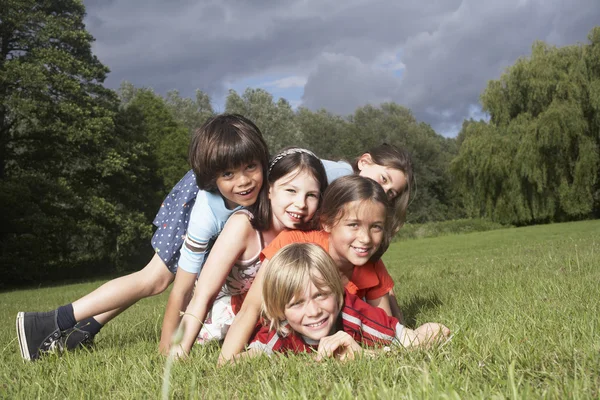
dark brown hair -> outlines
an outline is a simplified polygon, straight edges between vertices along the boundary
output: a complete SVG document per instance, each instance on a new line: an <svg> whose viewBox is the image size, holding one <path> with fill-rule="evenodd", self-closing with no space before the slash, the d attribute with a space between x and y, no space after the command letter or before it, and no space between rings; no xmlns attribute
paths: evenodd
<svg viewBox="0 0 600 400"><path fill-rule="evenodd" d="M327 226L333 227L344 217L345 205L352 202L357 201L363 202L368 201L380 203L385 207L386 214L384 232L383 238L379 248L371 258L371 262L379 259L388 248L392 234L392 229L391 220L389 217L393 212L386 194L381 185L374 180L356 175L349 175L337 179L331 183L325 192L319 218L322 227Z"/></svg>
<svg viewBox="0 0 600 400"><path fill-rule="evenodd" d="M262 164L264 177L267 175L269 155L267 146L258 127L252 121L238 114L222 114L214 117L205 122L201 127L196 130L192 137L189 149L189 160L196 177L198 187L202 190L213 192L217 191L216 181L219 174L229 169L236 168L245 163L249 163L256 160Z"/></svg>
<svg viewBox="0 0 600 400"><path fill-rule="evenodd" d="M392 215L391 228L392 235L396 233L403 225L406 219L406 212L414 183L414 176L411 157L407 151L386 143L384 143L367 151L366 154L370 155L373 162L378 165L399 170L403 172L407 182L405 188L394 199L390 201L393 211ZM358 164L361 157L356 158L352 164L355 173L359 174Z"/></svg>
<svg viewBox="0 0 600 400"><path fill-rule="evenodd" d="M268 195L268 186L266 182L268 171L269 152L260 130L253 122L239 114L222 114L211 118L195 131L192 137L189 149L189 160L196 177L196 181L199 189L211 192L218 193L216 182L219 175L227 170L237 168L243 164L258 161L261 165L263 176L263 184L256 203L250 208L254 215L262 215L264 207L269 206ZM252 223L255 229L264 229L264 221L259 218L254 218Z"/></svg>
<svg viewBox="0 0 600 400"><path fill-rule="evenodd" d="M273 186L275 182L293 171L302 172L306 172L314 178L319 185L320 195L317 213L321 205L323 193L325 192L328 182L325 169L320 159L313 153L308 150L290 147L283 150L274 157L269 171L268 180L269 186ZM272 210L268 199L261 215L256 215L256 218L266 221L265 226L270 227L272 220ZM314 229L318 228L318 218L313 217L307 226L298 227L298 229Z"/></svg>

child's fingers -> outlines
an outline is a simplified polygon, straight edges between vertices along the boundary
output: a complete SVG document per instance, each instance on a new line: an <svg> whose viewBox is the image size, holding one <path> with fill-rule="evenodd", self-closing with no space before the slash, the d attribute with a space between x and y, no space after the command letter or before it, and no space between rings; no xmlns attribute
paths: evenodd
<svg viewBox="0 0 600 400"><path fill-rule="evenodd" d="M317 360L319 361L326 357L331 357L337 348L340 346L339 335L335 334L324 338L320 340L317 352Z"/></svg>
<svg viewBox="0 0 600 400"><path fill-rule="evenodd" d="M448 337L449 336L451 332L449 328L442 324L434 323L430 323L431 339L434 340L441 341Z"/></svg>
<svg viewBox="0 0 600 400"><path fill-rule="evenodd" d="M345 332L341 331L329 336L321 339L319 345L317 352L318 352L316 359L319 361L326 357L338 356L342 360L354 358L354 352L360 350L360 346L356 342L350 335Z"/></svg>
<svg viewBox="0 0 600 400"><path fill-rule="evenodd" d="M429 347L433 344L440 343L444 341L449 337L451 333L450 329L442 324L436 323L426 323L419 327L416 332L418 336L418 341L421 347Z"/></svg>
<svg viewBox="0 0 600 400"><path fill-rule="evenodd" d="M345 348L345 351L344 351L339 354L339 358L342 362L355 359L355 350L350 346Z"/></svg>
<svg viewBox="0 0 600 400"><path fill-rule="evenodd" d="M174 359L179 360L185 359L187 358L187 354L184 350L182 346L180 344L176 345L173 345L171 349L171 353L174 358Z"/></svg>
<svg viewBox="0 0 600 400"><path fill-rule="evenodd" d="M441 325L442 329L442 336L446 338L450 336L451 332L449 328L444 325Z"/></svg>
<svg viewBox="0 0 600 400"><path fill-rule="evenodd" d="M332 341L330 337L326 337L326 338L321 339L317 351L317 356L315 360L320 361L324 358L326 358L331 357L333 353L337 347L336 342Z"/></svg>

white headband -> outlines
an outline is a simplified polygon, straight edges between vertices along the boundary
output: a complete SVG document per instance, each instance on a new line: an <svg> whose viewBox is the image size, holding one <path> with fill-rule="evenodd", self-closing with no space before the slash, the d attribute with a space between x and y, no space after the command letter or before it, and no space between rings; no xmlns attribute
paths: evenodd
<svg viewBox="0 0 600 400"><path fill-rule="evenodd" d="M271 171L275 164L283 158L289 155L298 153L302 153L310 155L316 158L318 158L314 153L309 150L301 148L290 148L276 155L271 162L269 166L269 172Z"/></svg>

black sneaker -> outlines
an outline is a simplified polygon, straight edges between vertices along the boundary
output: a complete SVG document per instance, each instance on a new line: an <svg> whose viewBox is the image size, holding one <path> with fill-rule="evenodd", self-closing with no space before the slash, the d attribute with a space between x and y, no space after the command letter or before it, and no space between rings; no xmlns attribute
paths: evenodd
<svg viewBox="0 0 600 400"><path fill-rule="evenodd" d="M61 333L57 323L57 310L46 312L19 312L16 319L16 324L17 334L21 353L23 360L36 360L44 353L58 350L62 350Z"/></svg>
<svg viewBox="0 0 600 400"><path fill-rule="evenodd" d="M61 332L61 336L60 341L63 349L69 350L73 350L79 347L91 347L93 344L93 337L91 333L79 328L82 328L81 323L77 323L74 327Z"/></svg>

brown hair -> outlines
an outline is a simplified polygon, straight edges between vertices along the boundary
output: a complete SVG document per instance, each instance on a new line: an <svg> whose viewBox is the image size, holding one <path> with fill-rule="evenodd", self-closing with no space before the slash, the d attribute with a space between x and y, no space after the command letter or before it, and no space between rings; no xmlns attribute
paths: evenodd
<svg viewBox="0 0 600 400"><path fill-rule="evenodd" d="M320 194L317 213L321 205L323 196L328 184L326 172L321 160L311 151L300 148L290 147L283 150L275 156L273 158L270 164L268 179L269 186L274 185L276 181L290 173L296 171L298 173L307 172L316 180L319 185ZM270 226L272 221L272 212L269 200L263 210L264 214L256 217L266 220L266 226ZM308 226L299 226L298 229L317 229L319 225L318 218L313 217L311 221L309 221Z"/></svg>
<svg viewBox="0 0 600 400"><path fill-rule="evenodd" d="M250 208L254 215L262 215L264 207L268 204L268 185L265 184L268 171L269 152L260 130L253 122L239 114L222 114L211 118L193 133L189 149L189 160L196 177L196 181L199 189L211 192L218 192L216 181L219 175L227 170L237 168L243 164L258 161L261 165L263 176L263 184L256 203ZM255 229L265 229L265 221L260 218L255 218L251 221Z"/></svg>
<svg viewBox="0 0 600 400"><path fill-rule="evenodd" d="M252 121L238 114L222 114L211 118L195 131L192 137L189 149L189 161L194 171L199 189L213 192L217 192L216 181L219 173L238 167L243 164L257 160L263 165L263 175L267 177L269 155L267 146L258 127Z"/></svg>
<svg viewBox="0 0 600 400"><path fill-rule="evenodd" d="M344 290L337 266L333 260L325 250L316 244L308 243L293 243L285 246L276 253L269 262L264 277L262 295L262 314L272 329L285 336L289 333L288 328L281 323L285 320L285 311L286 307L294 297L301 296L306 289L310 281L320 290L331 293L336 298L339 310L343 304Z"/></svg>
<svg viewBox="0 0 600 400"><path fill-rule="evenodd" d="M383 238L379 248L371 258L371 262L379 259L387 249L393 234L392 227L392 221L388 217L392 214L392 210L385 192L383 188L374 180L356 175L349 175L337 179L331 183L325 192L319 219L322 227L327 226L333 227L344 217L345 205L355 201L381 203L385 208L386 214L384 232Z"/></svg>
<svg viewBox="0 0 600 400"><path fill-rule="evenodd" d="M371 149L365 153L370 155L372 161L376 164L389 168L397 169L404 173L407 182L405 188L391 202L391 206L393 210L390 230L391 228L392 236L402 227L406 219L406 212L414 183L414 176L411 157L407 151L386 143L384 143ZM355 173L359 174L358 164L362 155L351 164Z"/></svg>

